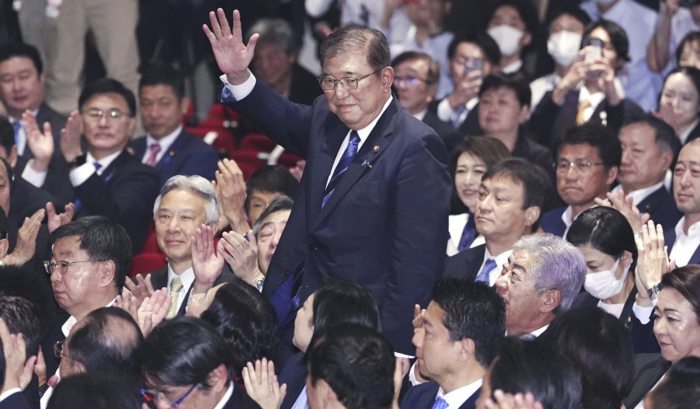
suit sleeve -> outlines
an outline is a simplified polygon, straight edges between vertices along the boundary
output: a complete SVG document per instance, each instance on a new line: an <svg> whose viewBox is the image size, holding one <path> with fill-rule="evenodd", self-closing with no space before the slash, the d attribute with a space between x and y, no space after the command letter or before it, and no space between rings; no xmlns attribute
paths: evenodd
<svg viewBox="0 0 700 409"><path fill-rule="evenodd" d="M281 96L261 81L257 81L251 93L240 101L232 102L226 102L227 106L243 116L255 125L267 136L290 152L303 158L307 157L312 116L312 107L293 103ZM326 104L325 98L319 98L316 103Z"/></svg>
<svg viewBox="0 0 700 409"><path fill-rule="evenodd" d="M215 179L215 173L218 168L217 164L219 159L217 152L211 147L205 144L192 145L192 151L180 170L179 169L179 174L188 176L197 175L202 177L210 181Z"/></svg>
<svg viewBox="0 0 700 409"><path fill-rule="evenodd" d="M382 310L382 320L383 330L398 353L414 354L411 344L413 307L417 303L425 307L430 299L432 288L441 275L445 256L444 244L447 240L449 204L452 192L450 178L446 169L446 151L436 134L430 134L416 140L407 150L397 174L395 184L392 227L391 264Z"/></svg>
<svg viewBox="0 0 700 409"><path fill-rule="evenodd" d="M527 123L527 127L531 132L535 141L545 146L550 146L552 137L553 125L561 107L552 101L552 92L550 91L545 94L542 99L533 112Z"/></svg>
<svg viewBox="0 0 700 409"><path fill-rule="evenodd" d="M0 409L29 409L29 405L26 399L21 391L18 391L8 396L0 402Z"/></svg>

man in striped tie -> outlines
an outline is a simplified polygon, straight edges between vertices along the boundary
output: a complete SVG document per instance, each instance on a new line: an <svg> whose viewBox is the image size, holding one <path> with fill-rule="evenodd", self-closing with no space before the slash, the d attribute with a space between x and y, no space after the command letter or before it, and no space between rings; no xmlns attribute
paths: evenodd
<svg viewBox="0 0 700 409"><path fill-rule="evenodd" d="M210 41L224 82L221 99L231 108L260 128L262 132L289 151L307 159L307 164L291 214L266 276L263 292L276 307L281 329L289 331L296 310L326 277L347 278L366 286L378 302L384 332L397 352L413 355L411 310L416 303L426 305L430 297L430 290L439 277L444 254L451 187L446 167L447 156L443 143L434 131L402 108L390 91L394 77L387 40L381 32L363 27L346 27L331 34L322 45L323 74L318 79L324 94L311 107L294 104L254 77L248 69L258 37L255 33L245 45L241 32L239 12L233 11L233 30L222 11L210 13L211 27L204 30Z"/></svg>

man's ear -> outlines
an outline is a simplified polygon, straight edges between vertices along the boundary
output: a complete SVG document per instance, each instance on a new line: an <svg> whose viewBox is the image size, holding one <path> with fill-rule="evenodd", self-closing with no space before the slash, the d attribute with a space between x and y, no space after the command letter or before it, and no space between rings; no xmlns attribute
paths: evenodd
<svg viewBox="0 0 700 409"><path fill-rule="evenodd" d="M459 361L464 362L475 355L476 348L475 343L472 339L468 338L463 338L460 342Z"/></svg>
<svg viewBox="0 0 700 409"><path fill-rule="evenodd" d="M4 258L7 255L9 247L9 243L8 239L0 239L0 259Z"/></svg>
<svg viewBox="0 0 700 409"><path fill-rule="evenodd" d="M528 104L524 104L521 108L521 110L519 114L519 122L520 124L524 123L527 119L529 114L529 106Z"/></svg>
<svg viewBox="0 0 700 409"><path fill-rule="evenodd" d="M539 207L537 206L532 206L525 210L525 214L526 226L530 227L534 225L535 223L539 218L541 211Z"/></svg>
<svg viewBox="0 0 700 409"><path fill-rule="evenodd" d="M187 96L183 96L180 101L180 106L181 112L183 116L187 115L188 109L191 101L190 100Z"/></svg>
<svg viewBox="0 0 700 409"><path fill-rule="evenodd" d="M610 186L611 185L613 184L616 179L618 175L619 168L616 166L611 166L607 174L606 185ZM669 165L670 167L670 162Z"/></svg>
<svg viewBox="0 0 700 409"><path fill-rule="evenodd" d="M208 376L208 383L212 386L211 390L215 392L219 392L228 388L228 371L224 364L220 364L220 365L210 372Z"/></svg>
<svg viewBox="0 0 700 409"><path fill-rule="evenodd" d="M331 407L335 406L338 402L338 397L336 393L332 389L328 383L323 379L318 379L315 387L318 395L326 404L322 407Z"/></svg>
<svg viewBox="0 0 700 409"><path fill-rule="evenodd" d="M556 289L552 289L550 290L546 290L542 295L543 299L543 303L540 308L540 312L546 313L551 312L557 308L561 303L562 294L560 290Z"/></svg>
<svg viewBox="0 0 700 409"><path fill-rule="evenodd" d="M71 363L75 371L75 373L86 373L87 371L83 363L71 359Z"/></svg>
<svg viewBox="0 0 700 409"><path fill-rule="evenodd" d="M381 77L382 88L387 92L391 92L391 87L393 83L394 77L394 71L392 67L386 67L382 70L380 75Z"/></svg>
<svg viewBox="0 0 700 409"><path fill-rule="evenodd" d="M114 278L116 273L116 263L112 260L107 260L102 262L101 273L101 278L100 282L102 286L109 286L113 285Z"/></svg>

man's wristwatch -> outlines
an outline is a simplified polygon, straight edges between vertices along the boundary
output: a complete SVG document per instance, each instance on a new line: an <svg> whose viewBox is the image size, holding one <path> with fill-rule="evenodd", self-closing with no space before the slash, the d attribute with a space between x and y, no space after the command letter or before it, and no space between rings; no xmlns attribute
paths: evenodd
<svg viewBox="0 0 700 409"><path fill-rule="evenodd" d="M660 293L661 289L660 283L657 283L649 288L647 291L649 298L651 298L655 295L657 295Z"/></svg>
<svg viewBox="0 0 700 409"><path fill-rule="evenodd" d="M68 163L71 170L76 168L86 163L87 157L86 153L81 155L77 156L74 159Z"/></svg>

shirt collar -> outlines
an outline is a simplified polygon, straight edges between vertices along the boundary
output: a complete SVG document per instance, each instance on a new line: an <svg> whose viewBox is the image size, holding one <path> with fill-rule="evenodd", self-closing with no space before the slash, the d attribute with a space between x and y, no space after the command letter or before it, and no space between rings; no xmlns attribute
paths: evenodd
<svg viewBox="0 0 700 409"><path fill-rule="evenodd" d="M62 326L61 328L63 335L64 333L65 338L67 338L74 325L77 323L77 319L73 316L71 315ZM105 307L112 307L114 303L115 303L117 298L116 297L110 301Z"/></svg>
<svg viewBox="0 0 700 409"><path fill-rule="evenodd" d="M485 251L484 260L486 260L490 258L493 258L497 265L498 266L502 266L508 259L513 252L513 249L510 249L503 252L502 253L495 256L492 256L489 251L487 247L485 247Z"/></svg>
<svg viewBox="0 0 700 409"><path fill-rule="evenodd" d="M7 117L7 118L9 121L11 123L15 121L21 121L21 118L15 118L12 116L8 114ZM38 116L39 109L38 107L37 109L33 111L33 114L36 119L37 114ZM41 130L42 125L43 124L38 124Z"/></svg>
<svg viewBox="0 0 700 409"><path fill-rule="evenodd" d="M677 224L675 228L676 237L682 237L680 236L688 237L700 235L700 222L695 223L688 228L688 235L685 234L684 230L686 217L684 215Z"/></svg>
<svg viewBox="0 0 700 409"><path fill-rule="evenodd" d="M450 408L458 408L466 401L482 386L483 382L483 378L481 378L471 383L454 390L449 393L445 394L442 387L439 388L436 398L442 396L443 398L448 404Z"/></svg>
<svg viewBox="0 0 700 409"><path fill-rule="evenodd" d="M98 163L101 165L97 172L100 176L104 171L124 150L120 150L109 155L99 160L97 160L88 152L86 156L86 163Z"/></svg>
<svg viewBox="0 0 700 409"><path fill-rule="evenodd" d="M510 74L514 73L518 71L522 68L523 64L522 60L520 59L508 65L501 70L503 73Z"/></svg>
<svg viewBox="0 0 700 409"><path fill-rule="evenodd" d="M417 119L421 121L424 119L427 112L427 108L425 108L425 109L421 111L414 115L413 116Z"/></svg>
<svg viewBox="0 0 700 409"><path fill-rule="evenodd" d="M647 198L650 195L659 189L663 186L663 180L658 183L651 186L634 191L625 194L632 197L634 206L638 206L640 202ZM622 190L622 186L618 184L613 190L613 192L618 192Z"/></svg>
<svg viewBox="0 0 700 409"><path fill-rule="evenodd" d="M690 126L681 134L678 137L681 143L681 146L685 144L690 134L696 127L700 121L700 119L696 119L696 121Z"/></svg>
<svg viewBox="0 0 700 409"><path fill-rule="evenodd" d="M181 124L176 130L160 139L161 140L156 140L152 135L148 134L146 135L147 147L147 151L151 145L158 143L161 148L161 152L166 152L178 136L179 136L183 129Z"/></svg>
<svg viewBox="0 0 700 409"><path fill-rule="evenodd" d="M383 107L381 111L373 121L364 128L357 130L358 135L361 141L358 147L358 151L362 144L369 136L375 126L392 101L394 96L390 96L390 97L386 102Z"/></svg>
<svg viewBox="0 0 700 409"><path fill-rule="evenodd" d="M168 265L168 288L170 283L175 277L179 277L183 286L182 289L187 289L194 283L195 279L195 275L192 267L190 267L181 274L179 275L175 274L170 265Z"/></svg>
<svg viewBox="0 0 700 409"><path fill-rule="evenodd" d="M223 409L230 399L233 393L234 387L234 383L230 382L229 386L226 392L222 398L213 409Z"/></svg>

